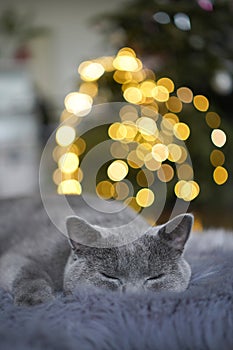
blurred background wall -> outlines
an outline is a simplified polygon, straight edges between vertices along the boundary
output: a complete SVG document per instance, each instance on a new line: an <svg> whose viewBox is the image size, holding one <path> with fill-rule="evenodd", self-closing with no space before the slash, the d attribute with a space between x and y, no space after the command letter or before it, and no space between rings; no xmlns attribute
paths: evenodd
<svg viewBox="0 0 233 350"><path fill-rule="evenodd" d="M38 167L42 145L53 128L47 124L58 123L65 95L77 86L77 68L82 60L114 52L109 42L104 39L98 28L91 23L91 18L99 13L111 11L120 4L120 1L108 0L89 0L85 1L77 0L60 1L52 0L48 1L44 0L37 1L25 0L0 0L0 7L0 154L0 197L5 197L32 193L38 189Z"/></svg>

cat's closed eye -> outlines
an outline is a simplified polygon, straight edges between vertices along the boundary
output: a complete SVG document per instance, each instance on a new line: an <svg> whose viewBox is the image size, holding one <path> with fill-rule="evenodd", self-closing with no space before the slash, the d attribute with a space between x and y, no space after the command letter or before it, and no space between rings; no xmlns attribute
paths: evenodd
<svg viewBox="0 0 233 350"><path fill-rule="evenodd" d="M100 275L101 273L101 277L102 275L105 279L110 280L117 283L121 284L121 280L120 279L116 277L105 273L106 272L101 272Z"/></svg>
<svg viewBox="0 0 233 350"><path fill-rule="evenodd" d="M164 277L164 275L162 272L161 274L147 278L144 283L144 284L148 283L152 283L160 280Z"/></svg>

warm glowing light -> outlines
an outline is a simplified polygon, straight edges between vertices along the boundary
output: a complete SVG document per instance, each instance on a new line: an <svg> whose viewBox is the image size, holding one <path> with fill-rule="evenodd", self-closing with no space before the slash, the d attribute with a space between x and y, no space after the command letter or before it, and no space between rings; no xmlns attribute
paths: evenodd
<svg viewBox="0 0 233 350"><path fill-rule="evenodd" d="M124 182L118 182L113 185L114 187L115 192L114 193L114 198L117 200L124 200L129 194L129 189L128 185Z"/></svg>
<svg viewBox="0 0 233 350"><path fill-rule="evenodd" d="M58 165L60 170L65 173L72 173L76 171L79 165L79 160L78 156L74 153L70 152L66 152L68 153L63 154L58 161Z"/></svg>
<svg viewBox="0 0 233 350"><path fill-rule="evenodd" d="M156 160L152 157L152 154L148 154L150 155L145 156L144 162L147 169L153 171L154 171L158 170L161 166L161 162L160 162Z"/></svg>
<svg viewBox="0 0 233 350"><path fill-rule="evenodd" d="M192 167L188 164L184 163L184 164L178 166L177 171L177 175L179 179L184 180L191 180L193 177L193 171Z"/></svg>
<svg viewBox="0 0 233 350"><path fill-rule="evenodd" d="M128 105L121 107L119 114L122 121L135 121L138 117L138 112L136 108L136 107Z"/></svg>
<svg viewBox="0 0 233 350"><path fill-rule="evenodd" d="M167 113L163 115L163 119L167 120L172 124L174 125L175 124L179 122L179 119L177 115L173 113Z"/></svg>
<svg viewBox="0 0 233 350"><path fill-rule="evenodd" d="M184 147L180 146L180 147L182 153L180 158L176 161L178 164L182 164L187 158L188 154L186 149Z"/></svg>
<svg viewBox="0 0 233 350"><path fill-rule="evenodd" d="M113 197L115 192L114 186L113 186L111 182L107 181L102 181L98 183L96 187L96 192L99 197L105 199L109 199Z"/></svg>
<svg viewBox="0 0 233 350"><path fill-rule="evenodd" d="M213 176L213 178L215 182L217 185L221 185L225 183L226 182L228 178L228 174L227 170L223 167L222 166L218 166L214 171Z"/></svg>
<svg viewBox="0 0 233 350"><path fill-rule="evenodd" d="M165 87L161 85L160 86L156 86L152 91L152 95L155 99L156 100L159 102L164 102L168 101L169 97L169 92L166 87Z"/></svg>
<svg viewBox="0 0 233 350"><path fill-rule="evenodd" d="M153 105L143 106L141 108L141 115L144 116L150 117L154 119L156 121L158 118L158 110L159 110L158 106L154 101Z"/></svg>
<svg viewBox="0 0 233 350"><path fill-rule="evenodd" d="M162 162L166 160L168 158L169 152L168 147L166 145L159 143L152 147L152 155L154 159L158 162Z"/></svg>
<svg viewBox="0 0 233 350"><path fill-rule="evenodd" d="M122 140L126 137L127 133L127 129L126 126L121 123L115 122L117 123L114 123L109 127L108 132L109 136L114 140Z"/></svg>
<svg viewBox="0 0 233 350"><path fill-rule="evenodd" d="M112 72L114 70L113 63L114 57L112 56L102 56L104 57L100 57L98 60L94 60L101 64L106 72Z"/></svg>
<svg viewBox="0 0 233 350"><path fill-rule="evenodd" d="M182 103L179 98L178 98L175 96L171 96L167 102L166 101L166 105L168 109L169 110L174 113L178 113L181 112L182 108Z"/></svg>
<svg viewBox="0 0 233 350"><path fill-rule="evenodd" d="M155 82L152 80L147 80L143 81L140 85L140 88L142 92L142 94L146 97L153 97L152 91L156 86Z"/></svg>
<svg viewBox="0 0 233 350"><path fill-rule="evenodd" d="M77 180L73 179L67 179L69 180L65 180L60 183L57 190L58 194L72 194L79 195L82 193L82 189L81 185Z"/></svg>
<svg viewBox="0 0 233 350"><path fill-rule="evenodd" d="M113 157L118 158L126 158L128 154L129 150L129 148L127 144L119 142L116 141L115 143L114 141L110 148L110 151Z"/></svg>
<svg viewBox="0 0 233 350"><path fill-rule="evenodd" d="M186 87L180 87L182 88L177 89L177 95L181 102L182 101L184 103L191 103L193 99L193 94L192 90Z"/></svg>
<svg viewBox="0 0 233 350"><path fill-rule="evenodd" d="M153 119L146 117L142 117L137 120L136 124L138 128L141 133L142 134L149 135L153 135L155 134L157 130L157 126L155 121Z"/></svg>
<svg viewBox="0 0 233 350"><path fill-rule="evenodd" d="M205 96L201 95L196 95L195 97L194 95L193 103L196 109L203 112L207 111L209 107L209 102L207 98Z"/></svg>
<svg viewBox="0 0 233 350"><path fill-rule="evenodd" d="M147 169L143 169L138 172L136 178L138 185L142 187L148 187L152 185L154 181L154 173Z"/></svg>
<svg viewBox="0 0 233 350"><path fill-rule="evenodd" d="M211 138L214 145L218 147L223 147L226 142L226 135L224 131L220 129L214 129L211 134Z"/></svg>
<svg viewBox="0 0 233 350"><path fill-rule="evenodd" d="M136 169L142 167L143 163L144 164L143 160L140 159L137 155L136 151L134 150L132 151L128 154L127 161L131 168L135 168Z"/></svg>
<svg viewBox="0 0 233 350"><path fill-rule="evenodd" d="M166 77L162 78L157 81L157 85L160 86L160 85L165 87L169 93L172 93L174 90L174 82L169 78Z"/></svg>
<svg viewBox="0 0 233 350"><path fill-rule="evenodd" d="M64 147L70 145L75 139L76 133L74 128L70 126L65 125L58 128L56 134L56 140L59 145Z"/></svg>
<svg viewBox="0 0 233 350"><path fill-rule="evenodd" d="M178 162L182 155L182 152L181 147L173 143L172 143L167 146L168 148L169 153L168 157L168 161L169 160L173 162Z"/></svg>
<svg viewBox="0 0 233 350"><path fill-rule="evenodd" d="M171 181L174 176L174 171L172 167L170 165L166 164L162 164L160 169L157 171L157 175L160 180L160 181L164 182L168 182Z"/></svg>
<svg viewBox="0 0 233 350"><path fill-rule="evenodd" d="M219 115L217 113L213 112L208 112L206 115L206 122L208 125L210 127L215 129L219 127L221 123L221 119Z"/></svg>
<svg viewBox="0 0 233 350"><path fill-rule="evenodd" d="M126 135L124 139L124 142L129 142L133 141L137 134L138 130L135 124L134 123L134 122L129 121L125 121L121 124L124 125L126 128Z"/></svg>
<svg viewBox="0 0 233 350"><path fill-rule="evenodd" d="M141 90L138 88L133 86L128 88L124 91L123 95L126 101L131 102L129 103L137 104L141 102L143 98L143 96Z"/></svg>
<svg viewBox="0 0 233 350"><path fill-rule="evenodd" d="M182 180L178 182L177 183L175 186L175 193L177 197L182 199L185 201L191 201L196 198L199 194L200 190L199 185L194 181L186 181Z"/></svg>
<svg viewBox="0 0 233 350"><path fill-rule="evenodd" d="M137 192L136 199L137 204L142 207L148 207L152 205L155 199L154 193L149 189L147 188L143 188Z"/></svg>
<svg viewBox="0 0 233 350"><path fill-rule="evenodd" d="M80 182L82 182L84 174L83 176L83 172L81 168L78 168L76 172L74 173L74 177Z"/></svg>
<svg viewBox="0 0 233 350"><path fill-rule="evenodd" d="M152 149L152 145L148 143L142 143L137 146L136 151L137 157L143 161L144 161L145 157L150 153Z"/></svg>
<svg viewBox="0 0 233 350"><path fill-rule="evenodd" d="M120 160L115 160L117 161L113 161L109 166L107 170L108 177L112 180L115 181L120 181L124 179L127 176L128 172L128 166L124 161Z"/></svg>
<svg viewBox="0 0 233 350"><path fill-rule="evenodd" d="M213 150L210 155L210 160L213 166L215 166L215 167L223 165L225 161L225 157L222 151L218 150Z"/></svg>
<svg viewBox="0 0 233 350"><path fill-rule="evenodd" d="M81 84L79 90L80 93L86 94L92 97L92 98L96 96L98 93L98 86L96 82L84 82L82 83Z"/></svg>
<svg viewBox="0 0 233 350"><path fill-rule="evenodd" d="M113 78L116 82L120 84L124 84L129 83L132 79L132 74L129 72L122 71L116 70L113 76Z"/></svg>
<svg viewBox="0 0 233 350"><path fill-rule="evenodd" d="M113 63L114 68L118 70L125 71L133 72L139 70L140 67L137 59L133 55L129 55L128 51L127 53L118 54L114 60Z"/></svg>
<svg viewBox="0 0 233 350"><path fill-rule="evenodd" d="M89 81L94 81L100 78L104 73L104 67L99 63L90 61L86 61L81 63L78 69L78 71L82 79L82 80Z"/></svg>
<svg viewBox="0 0 233 350"><path fill-rule="evenodd" d="M187 124L183 123L178 123L174 125L174 134L176 137L177 138L181 140L185 140L188 139L188 138L190 134L190 130Z"/></svg>
<svg viewBox="0 0 233 350"><path fill-rule="evenodd" d="M81 117L87 115L90 111L92 107L93 100L92 99L89 95L81 93L75 92L67 95L64 102L66 107L67 111Z"/></svg>
<svg viewBox="0 0 233 350"><path fill-rule="evenodd" d="M75 148L75 153L78 155L80 155L84 153L86 148L86 144L85 140L80 137L81 138L78 138L75 142L76 150Z"/></svg>

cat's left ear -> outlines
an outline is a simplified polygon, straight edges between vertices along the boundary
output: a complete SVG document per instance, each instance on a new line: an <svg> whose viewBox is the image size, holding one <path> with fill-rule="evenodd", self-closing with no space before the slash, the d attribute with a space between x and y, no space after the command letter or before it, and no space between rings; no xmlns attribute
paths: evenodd
<svg viewBox="0 0 233 350"><path fill-rule="evenodd" d="M91 246L96 244L100 241L102 237L100 232L94 226L90 224L85 220L79 217L75 216L69 216L71 217L67 217L66 222L67 231L70 244L73 249L81 248L80 247L80 245L84 245Z"/></svg>
<svg viewBox="0 0 233 350"><path fill-rule="evenodd" d="M182 214L177 216L173 219L169 221L165 224L159 229L158 235L161 239L166 241L167 244L177 250L182 251L183 251L185 244L189 237L192 227L194 219L192 214Z"/></svg>

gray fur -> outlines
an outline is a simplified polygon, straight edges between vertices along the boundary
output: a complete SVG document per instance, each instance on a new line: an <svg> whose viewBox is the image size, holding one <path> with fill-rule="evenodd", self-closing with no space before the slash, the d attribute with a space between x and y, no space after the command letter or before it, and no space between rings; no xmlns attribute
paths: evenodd
<svg viewBox="0 0 233 350"><path fill-rule="evenodd" d="M0 287L12 293L16 304L21 305L32 305L53 300L56 292L64 290L68 294L82 287L91 287L117 291L133 291L145 290L160 291L167 290L180 292L187 288L191 273L190 267L183 257L183 249L190 232L192 224L192 216L188 214L176 218L165 225L149 229L145 234L133 242L116 247L100 248L82 245L84 237L89 237L89 243L107 241L112 234L112 229L108 227L102 228L98 224L105 224L103 215L99 213L90 217L91 224L85 220L77 217L69 218L67 222L68 232L73 249L72 251L67 239L56 231L45 214L39 199L23 200L9 201L5 203L4 216L4 224L1 228L0 237ZM113 217L117 223L124 223L125 219L120 212ZM81 201L77 201L76 205L78 212L81 216L83 208ZM124 235L133 234L138 227L132 227Z"/></svg>
<svg viewBox="0 0 233 350"><path fill-rule="evenodd" d="M186 258L192 269L192 275L188 289L180 293L172 293L165 291L158 293L145 292L141 293L118 293L104 290L86 289L81 288L68 296L64 296L60 293L56 293L56 298L51 302L28 308L14 306L11 294L0 288L0 349L7 350L41 350L47 349L54 350L165 350L194 350L229 350L233 348L233 233L220 230L208 230L210 231L193 234L187 243L185 253ZM1 222L2 242L10 241L13 246L18 238L18 242L22 240L20 232L29 230L36 232L37 225L45 228L50 225L38 200L22 199L17 201L13 200L0 201L0 212ZM16 234L14 240L10 239L12 231ZM28 227L24 227L27 220Z"/></svg>

